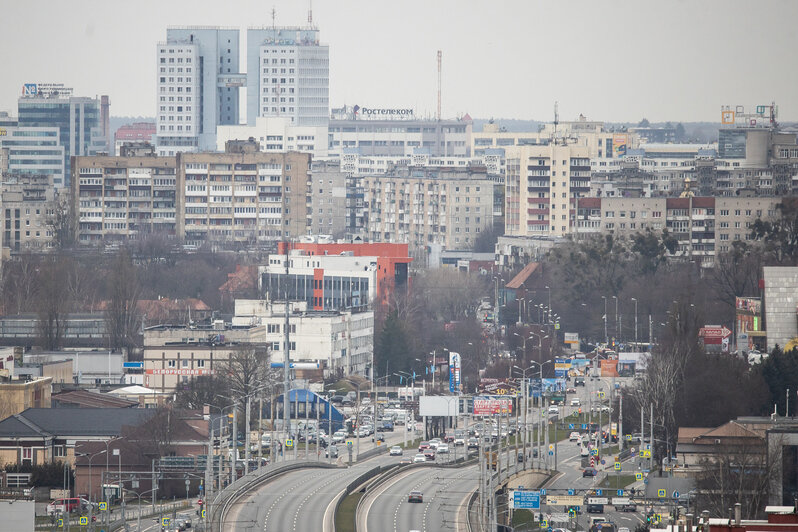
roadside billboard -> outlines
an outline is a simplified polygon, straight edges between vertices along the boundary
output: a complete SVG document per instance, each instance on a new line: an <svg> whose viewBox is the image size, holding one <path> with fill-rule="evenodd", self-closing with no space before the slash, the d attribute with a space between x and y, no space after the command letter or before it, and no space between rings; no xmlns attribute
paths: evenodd
<svg viewBox="0 0 798 532"><path fill-rule="evenodd" d="M600 363L601 377L619 377L617 369L618 360L601 360Z"/></svg>
<svg viewBox="0 0 798 532"><path fill-rule="evenodd" d="M541 397L541 392L546 396L555 396L564 395L566 390L566 380L563 378L547 378L543 379L530 379L530 388L529 395L532 397Z"/></svg>
<svg viewBox="0 0 798 532"><path fill-rule="evenodd" d="M421 396L419 399L419 415L432 417L441 416L446 416L450 417L459 415L460 398L457 396Z"/></svg>
<svg viewBox="0 0 798 532"><path fill-rule="evenodd" d="M615 158L619 158L625 156L627 152L628 144L628 135L623 133L617 133L613 135L613 150Z"/></svg>
<svg viewBox="0 0 798 532"><path fill-rule="evenodd" d="M507 395L518 396L520 392L518 383L507 379L489 378L483 378L479 380L478 389L479 394L492 395Z"/></svg>
<svg viewBox="0 0 798 532"><path fill-rule="evenodd" d="M565 377L568 373L571 368L571 359L557 358L555 360L555 377Z"/></svg>
<svg viewBox="0 0 798 532"><path fill-rule="evenodd" d="M449 352L449 391L452 393L460 393L461 371L461 358L459 353L453 352Z"/></svg>
<svg viewBox="0 0 798 532"><path fill-rule="evenodd" d="M512 398L499 396L475 396L473 400L473 415L493 415L502 413L511 414L512 412Z"/></svg>

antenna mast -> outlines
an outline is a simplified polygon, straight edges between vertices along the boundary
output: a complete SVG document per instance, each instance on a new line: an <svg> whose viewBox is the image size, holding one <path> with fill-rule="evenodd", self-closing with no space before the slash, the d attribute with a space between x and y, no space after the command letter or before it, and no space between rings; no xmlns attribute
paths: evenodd
<svg viewBox="0 0 798 532"><path fill-rule="evenodd" d="M313 29L312 10L312 0L309 0L308 22L309 29Z"/></svg>
<svg viewBox="0 0 798 532"><path fill-rule="evenodd" d="M559 123L558 103L559 102L555 101L554 108L554 138L556 143L557 130L557 127Z"/></svg>
<svg viewBox="0 0 798 532"><path fill-rule="evenodd" d="M276 22L275 24L276 16L276 9L273 7L271 11L272 25L272 30L275 31L276 31ZM274 37L276 41L276 34Z"/></svg>
<svg viewBox="0 0 798 532"><path fill-rule="evenodd" d="M442 51L438 49L437 54L437 72L438 76L437 99L437 120L440 121L441 119L441 97L442 85L441 81L442 63Z"/></svg>

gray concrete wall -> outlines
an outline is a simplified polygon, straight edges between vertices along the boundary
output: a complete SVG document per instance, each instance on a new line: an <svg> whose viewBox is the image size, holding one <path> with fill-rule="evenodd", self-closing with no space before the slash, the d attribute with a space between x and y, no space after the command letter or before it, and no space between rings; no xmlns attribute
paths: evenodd
<svg viewBox="0 0 798 532"><path fill-rule="evenodd" d="M787 341L798 335L798 320L795 315L798 307L798 267L764 267L765 295L765 324L767 332L767 351L772 350L775 345L784 346Z"/></svg>

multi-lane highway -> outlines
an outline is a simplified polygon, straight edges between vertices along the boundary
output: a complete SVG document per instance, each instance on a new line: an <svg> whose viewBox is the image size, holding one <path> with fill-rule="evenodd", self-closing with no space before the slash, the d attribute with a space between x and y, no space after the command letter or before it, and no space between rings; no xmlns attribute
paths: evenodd
<svg viewBox="0 0 798 532"><path fill-rule="evenodd" d="M458 517L459 510L478 483L479 473L477 466L469 466L461 468L446 468L423 466L402 471L393 478L376 487L361 504L361 513L358 517L359 532L405 532L411 530L431 532L466 530ZM408 496L411 491L420 491L423 495L423 503L408 503Z"/></svg>

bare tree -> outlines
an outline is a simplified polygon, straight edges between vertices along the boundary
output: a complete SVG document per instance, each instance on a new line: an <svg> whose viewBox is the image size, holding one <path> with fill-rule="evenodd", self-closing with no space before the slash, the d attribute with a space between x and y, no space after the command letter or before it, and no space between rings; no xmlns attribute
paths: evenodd
<svg viewBox="0 0 798 532"><path fill-rule="evenodd" d="M110 341L111 347L115 349L124 347L128 348L136 345L140 322L137 310L137 306L141 288L138 277L138 273L129 255L126 250L121 250L113 262L107 278L107 292L109 296L106 311L106 325Z"/></svg>
<svg viewBox="0 0 798 532"><path fill-rule="evenodd" d="M769 457L764 437L735 437L711 446L712 453L700 461L701 470L696 479L697 497L696 506L709 510L713 516L720 517L726 516L729 508L740 502L743 519L753 519L762 516L768 498L770 478L777 471L778 457L774 455Z"/></svg>
<svg viewBox="0 0 798 532"><path fill-rule="evenodd" d="M60 194L55 199L54 206L50 215L46 221L46 225L51 232L54 246L59 250L71 248L74 245L78 227L77 220L70 207L69 198L69 194Z"/></svg>
<svg viewBox="0 0 798 532"><path fill-rule="evenodd" d="M68 310L69 300L67 286L64 281L65 263L57 259L50 259L40 265L37 283L39 287L37 300L38 328L42 347L47 350L60 349L66 326L66 315Z"/></svg>

